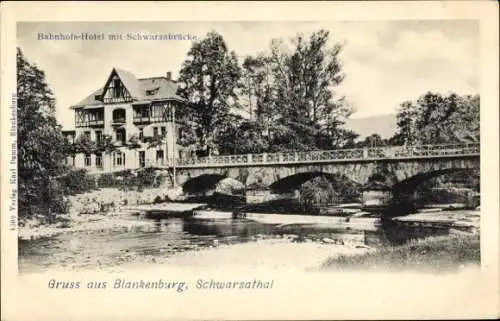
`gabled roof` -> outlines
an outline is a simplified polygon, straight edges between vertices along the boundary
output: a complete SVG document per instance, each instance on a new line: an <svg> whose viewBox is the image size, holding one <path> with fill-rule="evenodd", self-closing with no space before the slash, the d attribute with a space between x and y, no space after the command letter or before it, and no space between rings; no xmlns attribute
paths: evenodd
<svg viewBox="0 0 500 321"><path fill-rule="evenodd" d="M121 80L126 89L127 89L132 97L136 99L140 98L142 95L139 82L135 76L135 75L130 72L121 69L115 68L113 69Z"/></svg>
<svg viewBox="0 0 500 321"><path fill-rule="evenodd" d="M177 94L178 84L174 81L165 77L157 77L137 79L133 73L114 67L105 85L98 89L78 103L72 106L71 108L85 107L98 106L103 104L103 101L98 99L99 95L102 99L103 92L113 73L115 72L121 80L126 89L128 90L134 101L166 100L175 100L184 101L184 99Z"/></svg>
<svg viewBox="0 0 500 321"><path fill-rule="evenodd" d="M102 96L102 95L104 88L105 87L101 87L85 98L78 103L71 107L80 107L96 105L102 105L103 103L102 101L96 100L96 96Z"/></svg>
<svg viewBox="0 0 500 321"><path fill-rule="evenodd" d="M160 99L166 97L179 100L184 100L183 98L177 95L178 84L175 81L169 80L165 77L155 77L153 78L147 78L139 79L140 89L146 99ZM154 89L155 93L152 95L147 95L147 91L149 91Z"/></svg>

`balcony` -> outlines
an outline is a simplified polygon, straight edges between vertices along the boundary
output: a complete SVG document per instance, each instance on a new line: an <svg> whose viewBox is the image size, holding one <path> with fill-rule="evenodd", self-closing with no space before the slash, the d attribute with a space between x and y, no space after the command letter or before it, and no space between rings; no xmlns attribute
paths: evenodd
<svg viewBox="0 0 500 321"><path fill-rule="evenodd" d="M104 125L104 120L102 119L98 119L100 120L96 120L80 121L76 122L75 126L78 128L83 127L103 127Z"/></svg>
<svg viewBox="0 0 500 321"><path fill-rule="evenodd" d="M103 99L104 104L111 104L126 103L131 102L134 100L130 97L107 97Z"/></svg>
<svg viewBox="0 0 500 321"><path fill-rule="evenodd" d="M115 119L114 117L111 123L112 126L120 126L125 124L126 122L126 118L124 117L116 117Z"/></svg>
<svg viewBox="0 0 500 321"><path fill-rule="evenodd" d="M133 120L134 124L142 124L149 123L151 122L151 118L148 116L134 116Z"/></svg>
<svg viewBox="0 0 500 321"><path fill-rule="evenodd" d="M146 116L134 116L133 121L135 124L139 124L158 123L163 123L168 121L168 119L162 115L158 116L150 116L152 117Z"/></svg>

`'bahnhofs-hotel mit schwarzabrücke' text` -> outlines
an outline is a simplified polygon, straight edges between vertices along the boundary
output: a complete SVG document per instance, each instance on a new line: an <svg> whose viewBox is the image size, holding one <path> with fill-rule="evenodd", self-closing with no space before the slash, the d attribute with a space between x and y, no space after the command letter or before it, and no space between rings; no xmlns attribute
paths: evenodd
<svg viewBox="0 0 500 321"><path fill-rule="evenodd" d="M189 33L172 33L150 34L137 32L117 33L103 33L89 32L67 33L45 33L39 32L36 34L37 40L64 41L72 41L76 40L81 41L85 41L118 40L182 40L193 41L197 39L197 37Z"/></svg>

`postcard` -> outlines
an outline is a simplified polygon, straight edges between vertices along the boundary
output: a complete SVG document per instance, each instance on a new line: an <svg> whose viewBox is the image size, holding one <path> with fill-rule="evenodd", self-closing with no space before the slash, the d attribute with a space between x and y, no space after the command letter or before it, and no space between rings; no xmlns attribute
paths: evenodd
<svg viewBox="0 0 500 321"><path fill-rule="evenodd" d="M498 89L498 4L487 1L431 2L369 2L67 2L9 2L1 4L2 145L2 320L141 320L408 319L491 318L499 316Z"/></svg>

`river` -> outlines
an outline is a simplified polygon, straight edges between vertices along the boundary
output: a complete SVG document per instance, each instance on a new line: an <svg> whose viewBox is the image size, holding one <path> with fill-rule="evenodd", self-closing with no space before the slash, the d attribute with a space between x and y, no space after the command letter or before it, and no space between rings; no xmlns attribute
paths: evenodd
<svg viewBox="0 0 500 321"><path fill-rule="evenodd" d="M353 228L349 226L317 224L291 224L283 225L258 223L248 219L184 219L180 218L154 219L142 218L124 214L127 224L110 228L64 233L51 237L28 241L19 239L19 272L42 272L57 268L73 270L103 270L128 264L134 262L154 263L183 252L254 242L261 240L278 240L291 243L314 243L332 246L350 246L354 248L374 248L402 243L411 238L420 238L432 235L446 235L450 231L445 228L420 228L403 225L387 224L358 228Z"/></svg>

